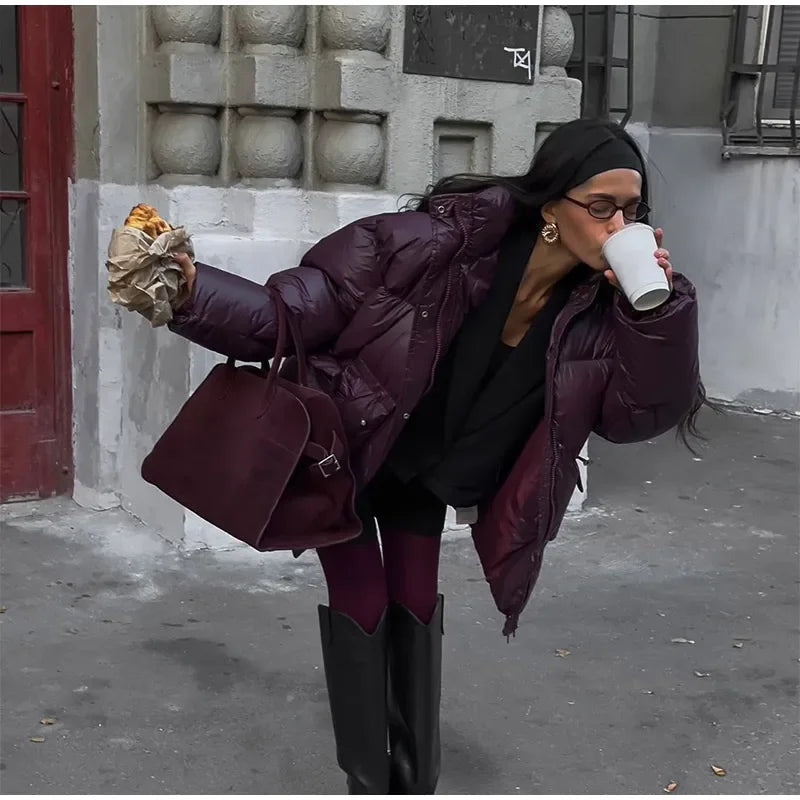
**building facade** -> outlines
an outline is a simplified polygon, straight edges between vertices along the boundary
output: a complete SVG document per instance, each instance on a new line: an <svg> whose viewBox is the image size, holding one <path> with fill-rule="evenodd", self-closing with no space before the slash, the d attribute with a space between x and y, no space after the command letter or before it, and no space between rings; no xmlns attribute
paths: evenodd
<svg viewBox="0 0 800 800"><path fill-rule="evenodd" d="M583 114L610 112L624 118L647 153L653 185L654 221L665 229L665 244L677 269L685 271L696 284L700 300L701 368L711 396L751 408L796 412L800 409L800 258L800 7L795 5L731 6L640 6L570 7L577 40L567 71L584 82Z"/></svg>
<svg viewBox="0 0 800 800"><path fill-rule="evenodd" d="M294 265L304 250L324 235L358 217L397 209L402 194L421 190L439 176L460 171L516 173L526 170L537 145L552 126L580 115L604 112L624 119L643 144L656 174L654 206L675 263L697 282L702 305L702 366L711 394L728 400L791 410L800 409L800 338L797 327L800 171L796 142L772 136L750 143L743 126L756 75L731 72L732 52L764 61L784 41L781 62L797 57L791 13L768 30L757 12L737 14L736 7L500 7L489 17L467 7L325 6L69 6L0 9L0 88L4 125L0 183L3 229L0 362L3 391L2 492L5 500L67 492L92 509L121 505L184 547L228 545L230 540L161 495L138 476L142 458L217 358L109 303L104 263L109 237L135 203L148 202L192 233L198 258L262 282L273 272ZM726 139L719 123L723 94L729 106L733 83L739 95ZM796 104L796 78L787 102Z"/></svg>

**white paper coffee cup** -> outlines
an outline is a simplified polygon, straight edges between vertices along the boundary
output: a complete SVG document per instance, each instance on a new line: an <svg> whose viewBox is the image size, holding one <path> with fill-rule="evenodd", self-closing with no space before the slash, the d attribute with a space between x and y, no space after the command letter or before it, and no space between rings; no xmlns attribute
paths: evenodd
<svg viewBox="0 0 800 800"><path fill-rule="evenodd" d="M659 264L654 254L658 248L653 229L648 225L641 223L631 223L608 238L602 248L602 255L614 272L622 289L633 307L638 311L648 311L660 306L669 298L671 292L665 271Z"/></svg>

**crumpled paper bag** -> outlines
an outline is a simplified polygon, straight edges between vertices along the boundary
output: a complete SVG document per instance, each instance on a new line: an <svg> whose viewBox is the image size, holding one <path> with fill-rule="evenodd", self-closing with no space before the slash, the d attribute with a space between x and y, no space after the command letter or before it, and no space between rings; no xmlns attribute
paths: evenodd
<svg viewBox="0 0 800 800"><path fill-rule="evenodd" d="M174 253L186 253L194 259L194 250L189 236L182 226L161 234L155 240L137 228L127 226L114 231L110 241L106 265L109 273L108 288L111 301L131 311L137 311L147 318L153 327L163 326L172 320L173 310L180 307L189 297L188 287L182 269L171 259Z"/></svg>

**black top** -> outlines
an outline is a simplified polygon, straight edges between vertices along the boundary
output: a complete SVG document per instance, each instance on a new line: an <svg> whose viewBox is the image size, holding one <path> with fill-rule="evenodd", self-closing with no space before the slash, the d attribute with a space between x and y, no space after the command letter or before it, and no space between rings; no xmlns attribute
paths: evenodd
<svg viewBox="0 0 800 800"><path fill-rule="evenodd" d="M490 496L499 488L544 412L546 354L554 321L564 306L578 277L576 269L555 286L550 298L534 318L528 331L515 348L502 343L501 335L538 233L514 228L501 245L498 271L484 301L467 316L453 343L439 365L431 390L423 397L388 456L387 465L404 483L417 479L446 504L458 507L475 505Z"/></svg>
<svg viewBox="0 0 800 800"><path fill-rule="evenodd" d="M500 339L497 343L493 351L484 376L481 382L481 392L485 389L507 360L514 350L514 346L508 345Z"/></svg>

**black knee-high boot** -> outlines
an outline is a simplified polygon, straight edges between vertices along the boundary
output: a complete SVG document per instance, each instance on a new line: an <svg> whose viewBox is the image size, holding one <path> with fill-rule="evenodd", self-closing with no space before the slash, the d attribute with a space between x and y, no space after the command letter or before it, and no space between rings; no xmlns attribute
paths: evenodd
<svg viewBox="0 0 800 800"><path fill-rule="evenodd" d="M389 766L387 735L387 614L383 616L375 632L369 635L350 617L321 605L319 613L323 658L339 764L346 774L349 794L388 794Z"/></svg>
<svg viewBox="0 0 800 800"><path fill-rule="evenodd" d="M439 717L440 712L443 616L443 598L440 594L432 619L426 626L402 605L390 605L389 616L389 728L391 769L390 794L434 794L438 782L440 767L440 740Z"/></svg>

